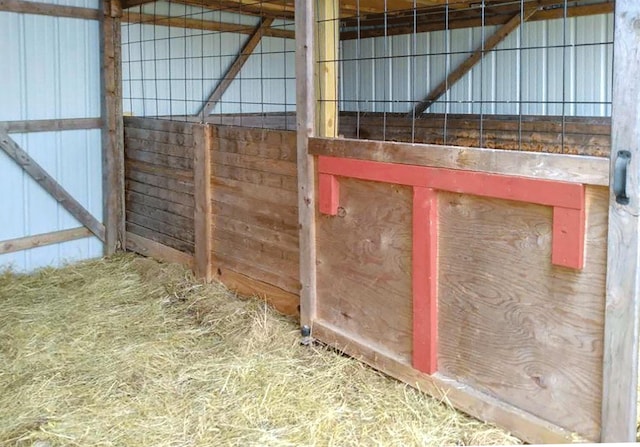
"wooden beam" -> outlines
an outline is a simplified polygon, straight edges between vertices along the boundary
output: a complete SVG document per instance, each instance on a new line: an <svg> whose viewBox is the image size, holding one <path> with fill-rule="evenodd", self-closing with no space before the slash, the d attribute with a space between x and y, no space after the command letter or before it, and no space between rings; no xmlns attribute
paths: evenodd
<svg viewBox="0 0 640 447"><path fill-rule="evenodd" d="M181 17L173 17L125 11L123 17L123 22L133 23L163 25L164 26L181 28L234 33L252 35L255 31L255 27L247 25L236 24L230 23ZM262 35L270 37L288 38L292 39L296 36L294 31L269 27L263 29Z"/></svg>
<svg viewBox="0 0 640 447"><path fill-rule="evenodd" d="M309 142L309 153L313 155L337 157L453 169L527 177L554 181L575 182L592 185L605 186L609 185L609 164L607 158L505 150L434 145L345 139L330 139L312 138Z"/></svg>
<svg viewBox="0 0 640 447"><path fill-rule="evenodd" d="M13 133L44 132L78 130L101 129L104 121L100 118L76 118L72 119L54 119L34 120L0 121L0 132Z"/></svg>
<svg viewBox="0 0 640 447"><path fill-rule="evenodd" d="M186 4L192 6L218 11L261 17L268 17L278 19L286 19L290 20L294 19L294 11L291 9L275 11L270 9L265 9L261 7L261 3L246 4L242 5L230 0L172 0L178 3ZM149 1L147 0L131 0L134 1Z"/></svg>
<svg viewBox="0 0 640 447"><path fill-rule="evenodd" d="M381 26L373 26L365 20L361 20L360 26L364 28L359 31L355 30L343 31L340 35L340 40L348 40L411 34L415 32L419 33L478 27L504 25L509 21L512 15L503 14L487 15L483 18L481 14L450 14L448 21L444 20L444 16L435 16L431 19L425 20L418 19L414 29L413 17L406 17L403 23L390 23L386 30ZM566 9L566 17L579 17L613 13L614 3L608 2L579 6L571 6ZM553 8L551 9L539 9L527 22L544 21L565 18L565 8ZM352 19L344 20L350 26L357 26Z"/></svg>
<svg viewBox="0 0 640 447"><path fill-rule="evenodd" d="M126 246L124 183L124 131L122 105L121 17L122 13L119 0L102 0L101 4L103 11L100 30L101 38L101 66L102 114L103 120L102 137L103 212L106 231L104 253L108 255L120 250L124 250Z"/></svg>
<svg viewBox="0 0 640 447"><path fill-rule="evenodd" d="M81 239L91 236L92 234L86 227L80 227L66 230L57 231L41 234L8 240L0 242L0 254L6 254L49 245Z"/></svg>
<svg viewBox="0 0 640 447"><path fill-rule="evenodd" d="M316 315L316 236L315 213L315 166L314 157L308 154L308 141L315 133L315 92L314 88L315 54L314 46L315 26L314 2L303 0L295 0L296 48L296 93L297 165L300 273L300 319L301 325L311 328Z"/></svg>
<svg viewBox="0 0 640 447"><path fill-rule="evenodd" d="M474 52L463 62L456 68L419 103L413 109L409 114L410 117L420 115L442 96L452 86L473 68L484 56L484 55L492 50L523 22L527 21L536 11L538 7L527 7L523 13L519 13L514 16L505 24L497 30L494 34L487 38L481 47Z"/></svg>
<svg viewBox="0 0 640 447"><path fill-rule="evenodd" d="M213 249L212 220L211 160L214 141L217 141L216 128L209 124L194 125L194 200L195 204L194 213L194 243L195 247L194 268L196 276L208 282L212 280L212 253Z"/></svg>
<svg viewBox="0 0 640 447"><path fill-rule="evenodd" d="M617 442L632 442L636 441L638 365L638 345L640 306L640 267L638 256L640 245L639 231L640 223L640 29L640 3L636 0L616 0L614 48L615 53L612 110L611 186L609 214L607 275L607 290L605 314L604 354L601 442ZM630 162L624 172L616 171L616 163L624 160L618 155L618 151L628 151ZM614 186L619 181L629 199L617 201Z"/></svg>
<svg viewBox="0 0 640 447"><path fill-rule="evenodd" d="M63 207L84 226L85 226L103 242L105 239L105 227L96 219L33 159L6 133L0 131L0 148L12 159Z"/></svg>
<svg viewBox="0 0 640 447"><path fill-rule="evenodd" d="M0 0L0 11L18 13L62 17L81 19L100 20L101 14L100 9L95 9L80 7L67 6L52 4L19 0Z"/></svg>
<svg viewBox="0 0 640 447"><path fill-rule="evenodd" d="M324 137L337 137L338 131L338 70L339 48L339 0L322 0L317 3L316 23L317 33L316 47L317 51L317 76L318 83L317 94L316 135Z"/></svg>
<svg viewBox="0 0 640 447"><path fill-rule="evenodd" d="M220 100L253 52L261 40L265 30L270 27L274 20L273 18L264 18L256 27L253 32L245 43L238 55L226 72L221 80L212 92L196 115L202 116L202 119L210 114Z"/></svg>

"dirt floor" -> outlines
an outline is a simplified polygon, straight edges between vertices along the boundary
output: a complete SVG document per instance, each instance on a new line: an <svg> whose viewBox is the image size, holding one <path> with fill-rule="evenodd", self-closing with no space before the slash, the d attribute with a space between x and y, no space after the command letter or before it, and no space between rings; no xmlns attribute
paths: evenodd
<svg viewBox="0 0 640 447"><path fill-rule="evenodd" d="M411 388L322 346L301 347L297 323L277 314L257 299L241 299L218 285L199 284L186 269L127 254L78 264L61 269L46 269L31 275L0 274L0 446L186 446L257 445L278 446L333 445L400 446L516 444L520 441L499 429L476 421Z"/></svg>

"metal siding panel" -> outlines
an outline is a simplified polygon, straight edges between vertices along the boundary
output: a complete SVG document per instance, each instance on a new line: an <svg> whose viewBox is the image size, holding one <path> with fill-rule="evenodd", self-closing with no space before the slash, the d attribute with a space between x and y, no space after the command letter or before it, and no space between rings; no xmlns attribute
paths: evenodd
<svg viewBox="0 0 640 447"><path fill-rule="evenodd" d="M437 113L532 114L562 115L564 101L594 101L602 104L583 105L565 104L566 115L610 116L610 105L605 103L611 101L613 19L611 14L597 16L562 19L545 22L529 22L510 35L491 53L459 81L436 103L427 112ZM371 60L365 58L382 58L385 54L385 37L362 39L359 78L361 104L372 103L371 110L385 111L383 100L393 100L393 111L408 111L407 92L413 90L413 101L419 101L488 37L498 29L497 25L484 28L464 29L416 34L416 57L412 60L413 69L405 56L410 54L412 36L395 36L390 39L389 53L395 56L390 66L383 59ZM345 94L345 107L354 108L349 102L355 90L355 76L344 74L342 89ZM356 54L354 41L349 41L348 45L343 45L343 57L353 58ZM344 62L345 71L356 66L355 62ZM586 47L574 46L584 44L599 44ZM567 49L559 48L566 44Z"/></svg>
<svg viewBox="0 0 640 447"><path fill-rule="evenodd" d="M410 35L401 35L390 37L390 55L395 58L391 60L390 87L390 100L392 101L390 109L393 112L410 112L410 102L411 63L411 58L406 56L411 55L411 46Z"/></svg>
<svg viewBox="0 0 640 447"><path fill-rule="evenodd" d="M0 76L0 81L5 86L0 93L0 120L79 118L100 116L99 47L99 29L96 21L41 16L0 13L0 59L11 61L14 70L4 70ZM100 220L102 216L101 145L101 131L93 130L15 134L11 135L25 150ZM0 157L0 187L13 193L2 196L0 204L5 211L0 228L0 240L4 240L72 228L80 225L34 181L29 177L10 159L2 153ZM12 266L21 271L102 255L102 245L95 237L58 244L0 256L0 267ZM69 2L64 4L79 6L91 5L88 1L81 4Z"/></svg>
<svg viewBox="0 0 640 447"><path fill-rule="evenodd" d="M451 67L451 58L447 55L450 51L450 39L448 31L437 31L429 34L429 46L427 52L430 56L428 56L429 74L429 83L426 87L424 95L420 97L420 99L425 96L435 86L444 80ZM445 102L435 102L428 110L428 112L437 113L444 113L447 111ZM448 100L448 94L444 94L443 99Z"/></svg>

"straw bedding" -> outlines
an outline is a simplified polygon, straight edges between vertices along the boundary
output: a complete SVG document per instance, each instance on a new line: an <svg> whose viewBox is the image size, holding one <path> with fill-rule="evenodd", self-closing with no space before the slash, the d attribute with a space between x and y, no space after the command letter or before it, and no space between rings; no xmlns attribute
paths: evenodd
<svg viewBox="0 0 640 447"><path fill-rule="evenodd" d="M258 299L240 299L219 285L202 285L183 268L127 254L56 269L45 269L30 275L0 274L0 445L13 446L191 446L418 445L519 444L518 440L495 427L478 422L409 387L322 346L300 347L297 323L275 313Z"/></svg>

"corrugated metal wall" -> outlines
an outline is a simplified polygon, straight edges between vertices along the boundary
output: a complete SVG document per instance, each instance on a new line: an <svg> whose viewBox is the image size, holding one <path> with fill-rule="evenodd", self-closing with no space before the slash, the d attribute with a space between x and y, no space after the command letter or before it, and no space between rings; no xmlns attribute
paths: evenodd
<svg viewBox="0 0 640 447"><path fill-rule="evenodd" d="M526 23L507 38L479 64L451 88L449 92L427 111L435 113L512 114L597 116L609 116L612 86L613 14ZM341 41L341 82L340 87L341 109L350 111L409 112L414 102L423 98L488 37L498 28L486 27L483 32L482 28L463 29L406 35Z"/></svg>
<svg viewBox="0 0 640 447"><path fill-rule="evenodd" d="M0 121L16 120L78 118L100 117L99 26L97 21L0 12L0 58L2 65L0 72ZM100 129L88 130L16 134L11 135L20 145L98 219L102 218L101 141ZM82 226L0 150L0 241ZM0 268L11 265L19 271L102 255L102 245L95 237L11 253L0 256ZM98 0L72 0L58 2L65 5L98 8Z"/></svg>
<svg viewBox="0 0 640 447"><path fill-rule="evenodd" d="M245 34L213 32L156 25L132 24L123 23L122 31L123 51L123 80L124 112L137 116L175 116L195 114L231 65L249 36ZM295 43L293 39L263 37L259 44L212 113L253 113L295 111ZM258 18L164 2L159 2L128 10L142 13L254 26L258 24ZM293 29L293 22L275 21L272 26L284 29Z"/></svg>

